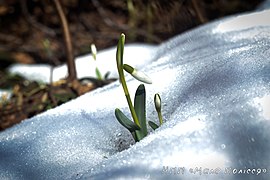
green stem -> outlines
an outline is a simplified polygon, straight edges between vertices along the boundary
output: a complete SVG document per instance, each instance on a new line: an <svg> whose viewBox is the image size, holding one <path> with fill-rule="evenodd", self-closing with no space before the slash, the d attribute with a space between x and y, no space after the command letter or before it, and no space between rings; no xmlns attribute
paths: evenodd
<svg viewBox="0 0 270 180"><path fill-rule="evenodd" d="M123 68L119 68L122 70L119 70L123 73L119 73L120 79L120 81L122 85L124 91L128 104L129 108L131 112L132 117L134 121L136 124L137 125L140 127L140 124L134 108L131 100L127 85L126 86L126 82L123 71Z"/></svg>
<svg viewBox="0 0 270 180"><path fill-rule="evenodd" d="M140 128L140 124L137 116L133 105L132 104L132 103L129 92L127 87L125 78L123 70L123 53L124 49L125 35L123 34L122 33L118 43L117 50L117 54L116 58L117 62L117 66L119 77L121 83L127 100L129 108L131 112L132 117L136 125L138 125Z"/></svg>
<svg viewBox="0 0 270 180"><path fill-rule="evenodd" d="M160 110L158 113L159 122L161 126L163 124L163 120L162 115Z"/></svg>
<svg viewBox="0 0 270 180"><path fill-rule="evenodd" d="M132 104L132 102L129 94L127 94L125 95L128 103L129 108L131 112L132 117L136 125L138 125L140 128L140 124L137 116L134 108Z"/></svg>

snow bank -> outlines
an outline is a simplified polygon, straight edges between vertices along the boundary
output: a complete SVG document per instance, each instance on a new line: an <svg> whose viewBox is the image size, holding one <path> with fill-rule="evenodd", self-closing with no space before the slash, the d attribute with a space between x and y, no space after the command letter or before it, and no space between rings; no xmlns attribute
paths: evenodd
<svg viewBox="0 0 270 180"><path fill-rule="evenodd" d="M117 70L115 66L116 47L103 50L97 52L97 61L95 61L91 55L87 55L76 58L76 64L77 74L78 78L87 77L96 77L95 71L96 65L104 76L106 72L110 72L110 78L114 78L118 77ZM155 51L157 46L153 45L145 44L127 44L125 50L124 58L128 61L125 62L135 64L137 68L142 68L144 64L149 64ZM40 81L48 83L50 82L50 77L51 65L45 65L41 64L35 65L36 64L30 65L14 64L9 68L9 72L18 74L28 79ZM53 82L63 78L67 76L67 65L63 65L57 67L53 69Z"/></svg>
<svg viewBox="0 0 270 180"><path fill-rule="evenodd" d="M269 179L270 167L270 141L270 116L269 110L270 88L270 24L264 24L240 27L224 32L219 29L225 24L243 16L239 16L234 18L217 21L206 25L176 37L158 47L152 57L145 61L143 71L150 75L153 81L153 85L146 85L147 101L147 118L157 122L157 116L154 110L153 97L156 92L160 93L163 103L163 112L166 123L156 131L138 143L128 148L133 142L128 132L116 120L114 116L114 109L118 107L128 114L126 102L119 81L86 94L72 101L27 120L12 128L0 133L0 179L133 179L256 179ZM128 76L128 84L133 95L139 83ZM270 16L270 11L265 11L260 13L248 14L244 16L259 19L267 12ZM132 56L136 57L140 52L135 52Z"/></svg>

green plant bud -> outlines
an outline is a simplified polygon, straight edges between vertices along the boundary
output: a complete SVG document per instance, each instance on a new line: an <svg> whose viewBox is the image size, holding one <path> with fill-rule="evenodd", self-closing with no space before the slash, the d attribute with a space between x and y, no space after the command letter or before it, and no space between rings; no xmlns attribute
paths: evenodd
<svg viewBox="0 0 270 180"><path fill-rule="evenodd" d="M124 64L123 66L124 70L130 74L132 74L134 72L134 68L131 66L127 64Z"/></svg>
<svg viewBox="0 0 270 180"><path fill-rule="evenodd" d="M96 60L97 50L95 44L91 44L91 49L92 55L94 59L95 60Z"/></svg>
<svg viewBox="0 0 270 180"><path fill-rule="evenodd" d="M155 94L154 96L154 100L155 106L157 112L161 112L161 99L159 94Z"/></svg>
<svg viewBox="0 0 270 180"><path fill-rule="evenodd" d="M125 71L129 73L136 79L147 84L152 84L152 80L144 73L140 71L139 71L131 66L127 64L124 64L123 67Z"/></svg>

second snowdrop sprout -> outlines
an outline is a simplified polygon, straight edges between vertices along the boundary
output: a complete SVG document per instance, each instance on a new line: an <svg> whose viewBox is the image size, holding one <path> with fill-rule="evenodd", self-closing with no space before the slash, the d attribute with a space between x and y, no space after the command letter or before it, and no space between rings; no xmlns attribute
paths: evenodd
<svg viewBox="0 0 270 180"><path fill-rule="evenodd" d="M144 138L148 134L146 120L146 97L145 86L142 84L139 85L136 91L134 99L134 106L132 103L126 82L123 69L130 74L136 79L147 84L151 84L152 82L150 78L142 72L138 70L127 64L123 64L123 55L124 51L125 35L121 34L118 42L116 56L116 63L120 81L130 110L133 121L130 120L120 109L116 108L115 111L115 116L119 123L129 130L133 137L136 142L137 142ZM160 125L163 123L161 115L161 101L160 97L157 93L155 96L155 106L160 108L159 109L158 113ZM154 130L160 126L151 121L148 121L149 124Z"/></svg>
<svg viewBox="0 0 270 180"><path fill-rule="evenodd" d="M96 61L97 54L97 50L95 44L91 44L90 49L91 47L92 56L95 61ZM103 80L103 78L100 71L96 65L95 71L96 75L96 76L98 80Z"/></svg>
<svg viewBox="0 0 270 180"><path fill-rule="evenodd" d="M92 54L94 60L96 60L97 49L96 48L95 44L91 44L91 47L90 45Z"/></svg>

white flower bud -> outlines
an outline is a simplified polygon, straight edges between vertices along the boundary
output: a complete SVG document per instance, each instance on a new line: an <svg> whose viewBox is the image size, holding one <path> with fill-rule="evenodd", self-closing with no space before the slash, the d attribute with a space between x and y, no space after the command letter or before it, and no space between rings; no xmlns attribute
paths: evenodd
<svg viewBox="0 0 270 180"><path fill-rule="evenodd" d="M92 55L94 59L95 61L96 59L97 50L95 44L91 44L91 49Z"/></svg>
<svg viewBox="0 0 270 180"><path fill-rule="evenodd" d="M152 80L144 73L140 71L139 71L131 66L126 64L124 64L123 67L125 71L129 73L136 79L140 81L148 84L152 84Z"/></svg>
<svg viewBox="0 0 270 180"><path fill-rule="evenodd" d="M157 112L161 112L161 99L159 94L155 94L154 96L154 100L155 106Z"/></svg>

